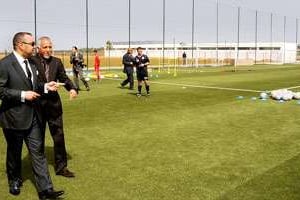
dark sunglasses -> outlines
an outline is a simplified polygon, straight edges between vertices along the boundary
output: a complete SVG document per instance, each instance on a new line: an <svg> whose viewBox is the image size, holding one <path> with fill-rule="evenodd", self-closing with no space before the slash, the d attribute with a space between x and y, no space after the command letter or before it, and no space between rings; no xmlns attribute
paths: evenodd
<svg viewBox="0 0 300 200"><path fill-rule="evenodd" d="M31 45L33 48L35 46L35 42L31 42L29 43L25 42L21 42L24 44Z"/></svg>

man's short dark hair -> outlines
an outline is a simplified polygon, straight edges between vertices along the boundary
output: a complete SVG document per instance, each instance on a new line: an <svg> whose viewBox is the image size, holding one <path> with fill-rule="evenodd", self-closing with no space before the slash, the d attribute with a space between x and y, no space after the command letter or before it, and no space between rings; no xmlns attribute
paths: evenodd
<svg viewBox="0 0 300 200"><path fill-rule="evenodd" d="M93 52L96 53L99 51L96 49L94 49Z"/></svg>
<svg viewBox="0 0 300 200"><path fill-rule="evenodd" d="M77 50L78 50L77 46L73 46L74 49Z"/></svg>
<svg viewBox="0 0 300 200"><path fill-rule="evenodd" d="M24 37L25 35L29 35L32 36L32 34L28 32L19 32L15 34L13 38L13 47L15 51L16 49L16 47L18 43L23 42Z"/></svg>
<svg viewBox="0 0 300 200"><path fill-rule="evenodd" d="M142 47L138 47L137 50L138 51L139 50L143 50L143 48Z"/></svg>

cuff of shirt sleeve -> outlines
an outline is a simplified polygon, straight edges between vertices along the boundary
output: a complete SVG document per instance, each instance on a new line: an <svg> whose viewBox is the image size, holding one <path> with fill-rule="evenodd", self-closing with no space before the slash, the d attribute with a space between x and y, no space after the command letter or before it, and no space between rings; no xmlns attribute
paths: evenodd
<svg viewBox="0 0 300 200"><path fill-rule="evenodd" d="M47 94L48 94L48 88L47 90L48 85L47 82L44 86L44 93Z"/></svg>
<svg viewBox="0 0 300 200"><path fill-rule="evenodd" d="M24 103L26 99L25 91L21 91L21 102L23 102Z"/></svg>

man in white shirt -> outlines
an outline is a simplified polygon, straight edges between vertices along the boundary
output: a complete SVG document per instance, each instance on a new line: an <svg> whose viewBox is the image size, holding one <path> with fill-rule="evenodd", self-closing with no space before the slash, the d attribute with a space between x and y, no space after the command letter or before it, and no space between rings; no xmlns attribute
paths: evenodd
<svg viewBox="0 0 300 200"><path fill-rule="evenodd" d="M48 91L56 91L58 86L55 82L43 83L38 82L37 75L37 71L34 65L30 64L27 59L33 55L35 44L32 34L25 32L20 32L14 35L13 42L14 52L0 60L0 98L2 101L0 108L0 123L7 143L6 168L9 187L9 192L14 195L20 194L20 187L22 186L21 167L21 159L23 140L25 142L31 157L32 163L32 167L38 193L40 199L55 199L63 194L63 191L54 191L52 182L49 174L47 161L43 151L43 137L41 131L42 116L40 110L40 104L38 99L40 94Z"/></svg>

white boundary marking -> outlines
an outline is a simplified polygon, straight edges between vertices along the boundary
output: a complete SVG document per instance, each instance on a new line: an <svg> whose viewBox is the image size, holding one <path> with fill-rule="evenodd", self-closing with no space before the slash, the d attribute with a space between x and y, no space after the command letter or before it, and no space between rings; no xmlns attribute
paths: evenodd
<svg viewBox="0 0 300 200"><path fill-rule="evenodd" d="M300 88L300 86L293 86L295 87L284 88L282 89L287 89L287 90Z"/></svg>
<svg viewBox="0 0 300 200"><path fill-rule="evenodd" d="M247 89L233 88L220 87L214 86L197 85L186 84L174 83L161 82L151 81L151 83L165 85L175 86L190 87L196 88L211 89L221 90L234 91L248 92L259 93L263 92L263 91Z"/></svg>
<svg viewBox="0 0 300 200"><path fill-rule="evenodd" d="M220 90L235 91L245 92L260 93L265 91L255 90L248 89L232 88L220 87L214 86L196 85L187 84L175 83L162 82L154 81L150 81L150 83L164 85L173 86L190 87L195 88L212 89ZM106 78L104 79L113 80L117 80L119 81L124 79L109 78Z"/></svg>

